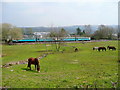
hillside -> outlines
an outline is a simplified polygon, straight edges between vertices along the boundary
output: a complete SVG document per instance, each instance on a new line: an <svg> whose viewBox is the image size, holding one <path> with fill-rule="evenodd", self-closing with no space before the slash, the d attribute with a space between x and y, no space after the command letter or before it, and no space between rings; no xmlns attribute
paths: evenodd
<svg viewBox="0 0 120 90"><path fill-rule="evenodd" d="M84 25L76 25L72 26L64 26L58 27L54 27L53 26L54 30L58 30L62 28L63 28L70 33L75 33L76 32L76 28L78 28L78 27L82 30L84 30ZM33 32L49 32L53 29L50 27L44 27L40 26L42 27L19 27L21 28L25 31L26 30L29 28L31 28ZM96 31L99 25L91 25L92 30L93 32ZM114 28L117 28L117 25L106 25Z"/></svg>

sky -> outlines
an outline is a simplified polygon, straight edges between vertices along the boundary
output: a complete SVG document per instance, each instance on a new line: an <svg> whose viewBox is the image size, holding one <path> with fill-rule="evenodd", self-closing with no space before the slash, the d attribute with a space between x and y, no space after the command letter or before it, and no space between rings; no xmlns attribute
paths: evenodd
<svg viewBox="0 0 120 90"><path fill-rule="evenodd" d="M16 26L47 26L45 27L54 26L61 26L80 25L86 25L84 24L98 25L102 24L109 25L117 25L118 23L118 1L120 0L2 0L2 3L0 3L0 12L2 9L2 15L1 13L0 17L2 17L2 20L0 20L1 23L9 23Z"/></svg>

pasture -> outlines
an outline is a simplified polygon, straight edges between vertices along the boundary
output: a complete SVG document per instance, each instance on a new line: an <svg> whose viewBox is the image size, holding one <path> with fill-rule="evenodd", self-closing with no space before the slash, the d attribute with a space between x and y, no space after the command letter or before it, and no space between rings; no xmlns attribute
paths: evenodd
<svg viewBox="0 0 120 90"><path fill-rule="evenodd" d="M117 87L118 73L118 41L103 41L99 42L88 42L84 44L80 43L63 43L59 52L55 51L55 45L53 44L42 44L22 45L3 45L2 48L2 52L4 56L2 58L2 63L3 65L7 63L13 62L15 61L26 60L31 57L38 57L44 55L42 54L51 53L45 57L39 60L40 62L40 67L41 69L39 73L34 70L34 64L31 71L27 69L27 64L23 64L13 65L7 68L2 68L2 87L13 88L113 88ZM99 51L101 52L94 50L93 52L92 48L95 47L103 46L107 47L108 45L116 47L116 51L109 50L105 51ZM79 50L78 52L74 52L74 48L71 46L76 46ZM60 51L64 50L64 52L63 53Z"/></svg>

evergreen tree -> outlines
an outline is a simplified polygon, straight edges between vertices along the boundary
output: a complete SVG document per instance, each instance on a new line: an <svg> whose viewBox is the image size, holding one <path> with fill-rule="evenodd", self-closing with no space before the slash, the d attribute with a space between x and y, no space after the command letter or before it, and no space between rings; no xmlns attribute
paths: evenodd
<svg viewBox="0 0 120 90"><path fill-rule="evenodd" d="M85 30L83 30L82 34L85 34Z"/></svg>
<svg viewBox="0 0 120 90"><path fill-rule="evenodd" d="M79 27L75 30L77 31L77 35L82 35L81 29Z"/></svg>

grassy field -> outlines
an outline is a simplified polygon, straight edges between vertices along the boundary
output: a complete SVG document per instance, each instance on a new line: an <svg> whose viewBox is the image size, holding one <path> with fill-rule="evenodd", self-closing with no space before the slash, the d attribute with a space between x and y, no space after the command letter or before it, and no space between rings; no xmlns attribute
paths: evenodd
<svg viewBox="0 0 120 90"><path fill-rule="evenodd" d="M64 53L58 52L55 51L55 46L50 44L46 47L45 44L25 45L13 45L9 46L7 45L3 45L3 49L2 52L6 56L2 57L2 64L11 63L9 62L24 60L28 59L30 57L37 57L43 55L44 53L48 53L46 50L53 53L54 54L49 54L48 56L41 59L40 62L41 69L40 73L38 73L34 70L34 66L32 66L33 71L27 70L27 64L15 65L12 66L8 68L2 68L2 83L3 87L16 88L87 88L85 87L92 88L96 88L94 87L101 88L110 88L117 87L117 84L111 84L117 82L118 78L118 61L117 63L118 58L118 42L116 41L107 41L105 42L89 42L84 44L80 43L64 43L64 44L61 48L61 50L65 50ZM101 52L95 51L92 50L93 47L98 46L103 46L107 47L108 45L115 46L117 49L116 51L109 50ZM80 49L79 50L78 52L74 52L74 49L70 46L75 46Z"/></svg>

